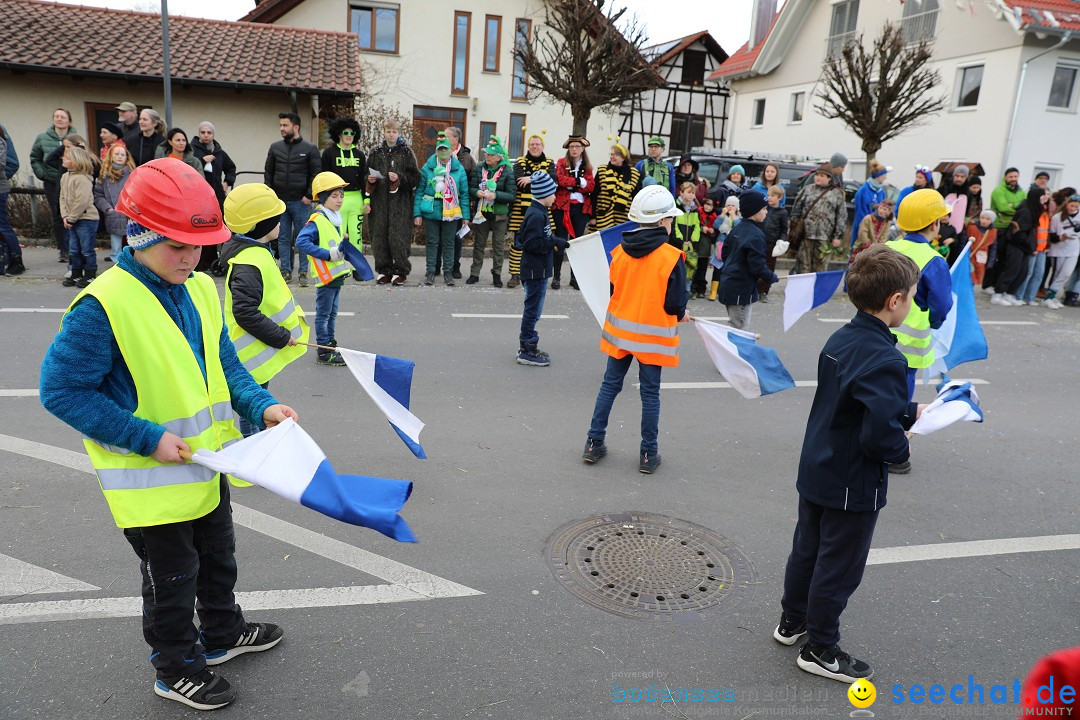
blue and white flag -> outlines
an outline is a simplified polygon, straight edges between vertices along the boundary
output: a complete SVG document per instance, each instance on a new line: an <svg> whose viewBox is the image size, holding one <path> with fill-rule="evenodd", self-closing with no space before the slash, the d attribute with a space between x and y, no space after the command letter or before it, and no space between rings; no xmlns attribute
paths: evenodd
<svg viewBox="0 0 1080 720"><path fill-rule="evenodd" d="M412 492L412 483L408 481L353 475L338 475L318 445L291 418L278 425L237 442L218 452L200 449L192 455L193 462L267 489L282 497L341 521L372 529L401 542L418 542L404 519L398 514Z"/></svg>
<svg viewBox="0 0 1080 720"><path fill-rule="evenodd" d="M952 381L939 386L939 393L936 399L923 410L919 418L910 429L911 434L927 435L959 421L983 423L983 415L977 393L970 382Z"/></svg>
<svg viewBox="0 0 1080 720"><path fill-rule="evenodd" d="M342 251L345 259L358 271L361 280L365 281L374 279L374 273L362 252L350 242L346 241L341 244Z"/></svg>
<svg viewBox="0 0 1080 720"><path fill-rule="evenodd" d="M610 278L609 269L612 251L621 243L623 232L638 228L636 223L628 222L601 231L588 234L571 240L566 251L582 296L602 328L604 324L610 295Z"/></svg>
<svg viewBox="0 0 1080 720"><path fill-rule="evenodd" d="M696 319L695 324L713 364L726 381L745 398L755 398L795 387L795 383L782 363L774 349L756 345L756 335L709 321Z"/></svg>
<svg viewBox="0 0 1080 720"><path fill-rule="evenodd" d="M837 270L788 276L786 281L783 319L785 333L806 312L827 302L834 294L844 276L844 271Z"/></svg>
<svg viewBox="0 0 1080 720"><path fill-rule="evenodd" d="M952 308L940 328L932 331L932 346L935 351L935 362L924 373L924 383L928 383L931 377L944 376L947 371L962 363L988 358L988 345L978 317L974 296L974 289L971 277L970 258L971 243L969 242L954 263L950 272L952 280Z"/></svg>
<svg viewBox="0 0 1080 720"><path fill-rule="evenodd" d="M342 356L353 375L386 417L395 431L418 459L427 459L419 440L419 435L425 424L409 411L412 378L415 362L341 348L336 351Z"/></svg>

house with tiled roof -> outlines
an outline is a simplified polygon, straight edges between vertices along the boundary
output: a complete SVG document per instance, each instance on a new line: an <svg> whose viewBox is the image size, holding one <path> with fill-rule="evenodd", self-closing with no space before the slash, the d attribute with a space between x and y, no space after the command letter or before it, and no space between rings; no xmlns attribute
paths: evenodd
<svg viewBox="0 0 1080 720"><path fill-rule="evenodd" d="M452 125L462 130L464 144L476 151L494 134L502 138L512 157L524 154L525 135L544 130L548 155L563 155L562 144L572 129L573 120L568 108L545 97L530 98L529 78L513 59L514 46L540 30L545 20L545 3L541 0L471 0L454 4L436 0L261 0L241 20L287 27L356 32L366 85L378 100L412 117L417 154L422 160L433 149L437 133ZM617 136L622 118L617 111L609 114L597 110L592 113L587 134L594 144L589 153L599 164L605 161L609 136Z"/></svg>
<svg viewBox="0 0 1080 720"><path fill-rule="evenodd" d="M641 54L666 82L661 88L642 93L622 107L619 139L634 155L643 156L647 151L648 137L658 136L664 139L669 153L680 154L698 146L723 147L725 140L728 92L724 84L705 81L729 56L708 31L702 31L644 48Z"/></svg>
<svg viewBox="0 0 1080 720"><path fill-rule="evenodd" d="M355 34L170 16L172 122L193 138L199 123L207 119L216 126L217 139L242 171L258 171L247 180L260 179L268 146L280 138L277 114L295 110L301 117L305 135L310 138L320 102L350 98L361 91L361 75ZM49 127L53 109L60 107L70 110L75 128L96 150L101 122L117 120L116 105L124 101L155 109L164 116L164 96L161 19L159 14L86 7L35 0L0 0L0 15L6 23L0 48L0 119L15 142L21 157L26 158L36 135ZM30 181L29 161L23 161L19 180Z"/></svg>
<svg viewBox="0 0 1080 720"><path fill-rule="evenodd" d="M827 158L837 150L851 159L846 175L861 180L866 172L860 141L841 121L825 119L816 109L823 63L853 41L870 45L886 20L900 25L909 41L929 40L933 48L932 62L942 80L937 92L947 100L945 110L885 144L876 156L895 169L889 180L900 187L911 183L914 164L934 166L940 162L979 161L987 172L986 190L998 184L1005 168L1015 165L1026 182L1041 170L1050 173L1052 187L1080 184L1080 145L1070 141L1078 126L1078 97L1080 93L1080 0L787 0L777 13L777 0L755 0L755 26L750 39L709 77L713 81L726 84L732 92L728 145L738 149L801 154Z"/></svg>

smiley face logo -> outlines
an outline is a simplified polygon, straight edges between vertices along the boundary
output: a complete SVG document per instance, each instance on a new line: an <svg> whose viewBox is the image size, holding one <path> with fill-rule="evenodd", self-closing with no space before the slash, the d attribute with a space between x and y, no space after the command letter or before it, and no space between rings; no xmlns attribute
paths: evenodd
<svg viewBox="0 0 1080 720"><path fill-rule="evenodd" d="M859 708L868 708L876 701L876 687L868 680L864 679L860 679L849 686L848 693L849 700L854 707Z"/></svg>

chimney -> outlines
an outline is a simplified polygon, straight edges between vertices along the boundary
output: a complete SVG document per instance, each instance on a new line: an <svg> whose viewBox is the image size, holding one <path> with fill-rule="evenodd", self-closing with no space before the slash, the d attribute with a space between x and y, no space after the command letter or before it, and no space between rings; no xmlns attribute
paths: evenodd
<svg viewBox="0 0 1080 720"><path fill-rule="evenodd" d="M777 9L777 0L754 0L752 13L749 44L748 48L754 48L764 39L774 19Z"/></svg>

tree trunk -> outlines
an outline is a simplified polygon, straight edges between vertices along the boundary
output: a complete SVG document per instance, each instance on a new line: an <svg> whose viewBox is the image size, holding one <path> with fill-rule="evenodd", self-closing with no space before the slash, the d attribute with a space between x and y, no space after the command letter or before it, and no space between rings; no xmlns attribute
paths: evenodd
<svg viewBox="0 0 1080 720"><path fill-rule="evenodd" d="M571 109L573 119L572 134L583 137L587 137L588 124L591 114L592 108L580 106L572 106Z"/></svg>
<svg viewBox="0 0 1080 720"><path fill-rule="evenodd" d="M870 167L872 162L876 160L876 151L867 151L866 156L865 179L870 179Z"/></svg>

